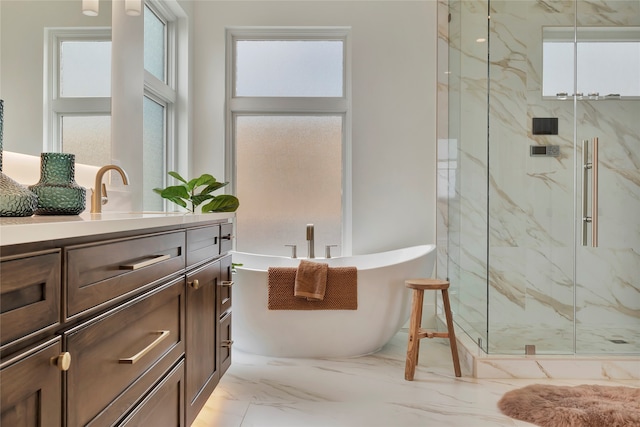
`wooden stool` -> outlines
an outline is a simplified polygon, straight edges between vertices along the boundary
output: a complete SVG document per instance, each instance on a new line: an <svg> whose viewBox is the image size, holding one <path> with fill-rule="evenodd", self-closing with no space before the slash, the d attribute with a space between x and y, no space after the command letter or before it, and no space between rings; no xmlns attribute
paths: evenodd
<svg viewBox="0 0 640 427"><path fill-rule="evenodd" d="M456 377L461 377L461 372L458 354L454 328L448 293L449 281L434 279L410 279L405 281L405 286L413 290L412 304L405 372L405 380L412 381L414 377L415 370L418 360L420 339L425 338L449 338L455 373ZM443 333L428 331L420 327L422 318L423 299L425 290L441 290L446 318L448 331Z"/></svg>

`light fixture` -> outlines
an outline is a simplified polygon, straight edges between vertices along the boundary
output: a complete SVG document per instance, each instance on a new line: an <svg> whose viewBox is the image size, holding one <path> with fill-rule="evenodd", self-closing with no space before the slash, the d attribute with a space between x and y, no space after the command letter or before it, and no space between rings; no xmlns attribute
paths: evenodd
<svg viewBox="0 0 640 427"><path fill-rule="evenodd" d="M125 11L127 15L132 16L138 16L141 14L142 2L141 0L125 0Z"/></svg>
<svg viewBox="0 0 640 427"><path fill-rule="evenodd" d="M99 12L99 0L82 0L82 12L84 15L91 16L97 16Z"/></svg>

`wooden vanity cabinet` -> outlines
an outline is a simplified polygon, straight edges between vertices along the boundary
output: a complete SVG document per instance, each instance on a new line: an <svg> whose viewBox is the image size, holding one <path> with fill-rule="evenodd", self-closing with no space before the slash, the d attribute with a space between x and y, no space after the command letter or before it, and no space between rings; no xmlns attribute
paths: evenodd
<svg viewBox="0 0 640 427"><path fill-rule="evenodd" d="M230 363L231 330L230 325L230 261L231 227L227 222L207 221L143 230L130 230L102 235L73 237L39 243L35 242L1 247L0 375L1 425L14 426L190 426Z"/></svg>

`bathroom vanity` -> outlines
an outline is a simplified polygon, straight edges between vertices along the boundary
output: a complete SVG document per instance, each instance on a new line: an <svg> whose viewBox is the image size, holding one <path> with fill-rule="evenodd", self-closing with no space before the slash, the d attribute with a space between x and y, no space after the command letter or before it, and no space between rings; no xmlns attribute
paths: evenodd
<svg viewBox="0 0 640 427"><path fill-rule="evenodd" d="M122 425L131 426L190 426L231 362L231 247L233 214L84 214L70 217L0 218L0 304L0 369L1 425L90 426Z"/></svg>

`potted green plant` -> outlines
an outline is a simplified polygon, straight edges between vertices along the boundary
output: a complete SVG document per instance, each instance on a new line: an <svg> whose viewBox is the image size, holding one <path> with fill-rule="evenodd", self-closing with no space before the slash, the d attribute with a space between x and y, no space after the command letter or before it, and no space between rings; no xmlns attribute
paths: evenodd
<svg viewBox="0 0 640 427"><path fill-rule="evenodd" d="M169 186L163 189L154 187L153 191L162 197L194 213L199 205L206 202L201 209L201 213L216 212L235 212L239 206L239 201L235 196L226 194L215 196L211 193L227 185L229 182L218 182L215 177L209 174L204 174L197 178L192 179L188 181L176 172L172 171L167 173L183 184L173 186Z"/></svg>

